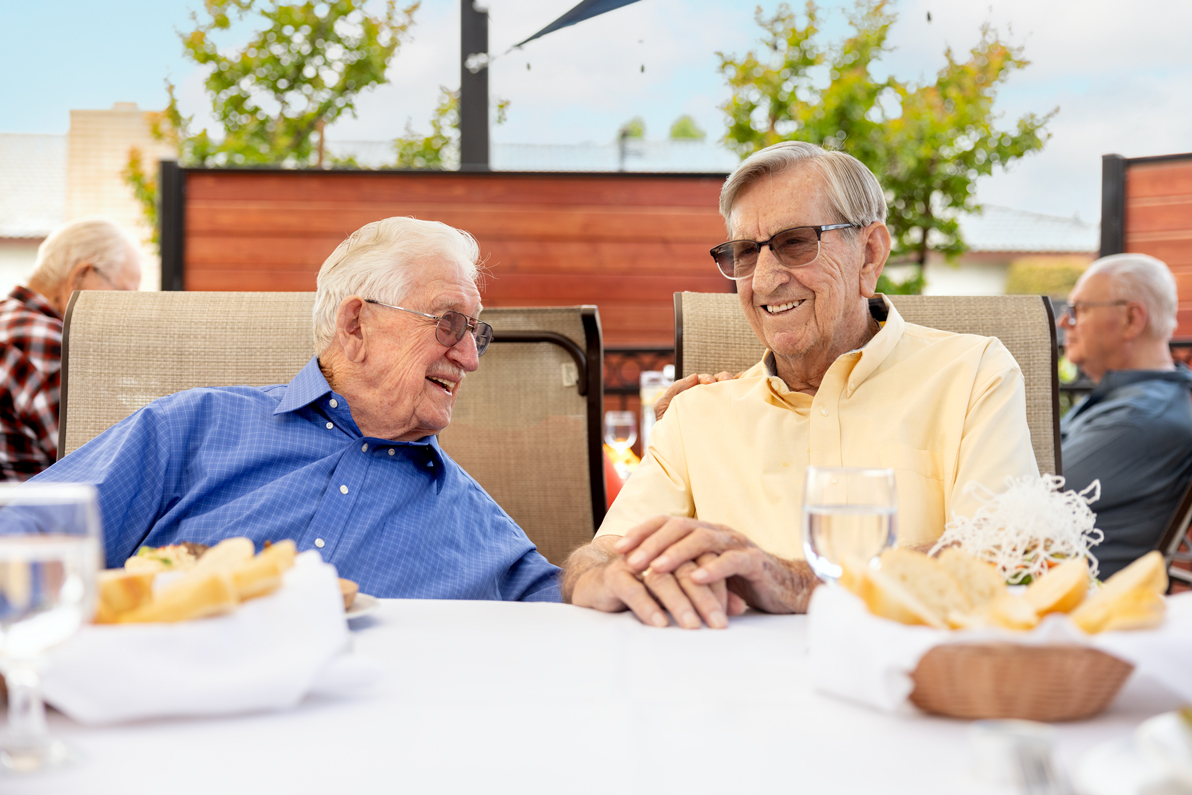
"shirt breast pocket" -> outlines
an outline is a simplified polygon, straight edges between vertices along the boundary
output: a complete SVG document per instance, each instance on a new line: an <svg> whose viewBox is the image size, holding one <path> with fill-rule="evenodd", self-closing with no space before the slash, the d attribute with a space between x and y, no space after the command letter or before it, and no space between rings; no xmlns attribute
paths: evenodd
<svg viewBox="0 0 1192 795"><path fill-rule="evenodd" d="M894 470L899 503L898 534L900 545L917 545L931 543L942 534L945 522L944 509L943 474L938 459L928 451L918 449L905 445L888 445L879 448L879 460L882 467Z"/></svg>

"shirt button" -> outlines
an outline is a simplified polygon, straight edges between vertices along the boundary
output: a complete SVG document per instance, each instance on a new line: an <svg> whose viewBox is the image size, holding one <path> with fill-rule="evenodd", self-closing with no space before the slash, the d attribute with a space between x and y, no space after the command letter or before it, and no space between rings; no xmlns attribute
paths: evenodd
<svg viewBox="0 0 1192 795"><path fill-rule="evenodd" d="M367 452L368 448L368 444L366 443L362 445L362 452Z"/></svg>
<svg viewBox="0 0 1192 795"><path fill-rule="evenodd" d="M332 422L327 422L326 424L326 428L330 430L334 428L334 426Z"/></svg>
<svg viewBox="0 0 1192 795"><path fill-rule="evenodd" d="M849 387L850 392L855 390L857 388L856 387L855 383L851 383L850 382Z"/></svg>
<svg viewBox="0 0 1192 795"><path fill-rule="evenodd" d="M820 412L824 417L828 416L829 412L826 408L821 408Z"/></svg>
<svg viewBox="0 0 1192 795"><path fill-rule="evenodd" d="M330 407L333 408L337 408L338 404L337 400L333 398L329 402Z"/></svg>
<svg viewBox="0 0 1192 795"><path fill-rule="evenodd" d="M388 455L393 456L395 455L395 449L391 448L388 451Z"/></svg>
<svg viewBox="0 0 1192 795"><path fill-rule="evenodd" d="M321 549L325 546L325 541L321 538L317 538L315 541L315 546Z"/></svg>
<svg viewBox="0 0 1192 795"><path fill-rule="evenodd" d="M348 494L349 490L347 486L345 485L341 485L339 490L343 494Z"/></svg>

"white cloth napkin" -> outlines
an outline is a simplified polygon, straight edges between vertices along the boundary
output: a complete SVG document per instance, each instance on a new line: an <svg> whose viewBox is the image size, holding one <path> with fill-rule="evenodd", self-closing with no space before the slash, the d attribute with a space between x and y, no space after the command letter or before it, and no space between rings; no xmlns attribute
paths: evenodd
<svg viewBox="0 0 1192 795"><path fill-rule="evenodd" d="M811 676L816 689L888 712L904 709L913 686L910 676L925 653L934 646L949 643L1012 642L1026 645L1075 644L1091 646L1135 665L1134 675L1146 674L1192 702L1192 628L1192 592L1167 598L1165 623L1153 630L1121 631L1088 635L1074 625L1065 614L1051 614L1029 633L997 629L947 631L918 626L908 626L872 615L860 599L841 587L820 587L814 591L808 613Z"/></svg>
<svg viewBox="0 0 1192 795"><path fill-rule="evenodd" d="M381 673L378 664L350 653L350 640L336 570L312 551L299 555L278 592L243 604L226 616L172 624L88 625L50 657L42 680L47 702L81 723L92 724L170 716L222 715L293 707L309 692L334 695L372 684Z"/></svg>

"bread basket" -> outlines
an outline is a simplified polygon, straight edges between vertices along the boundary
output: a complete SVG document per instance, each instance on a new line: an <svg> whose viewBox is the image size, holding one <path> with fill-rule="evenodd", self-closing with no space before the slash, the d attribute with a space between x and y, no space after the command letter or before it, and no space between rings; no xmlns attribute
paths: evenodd
<svg viewBox="0 0 1192 795"><path fill-rule="evenodd" d="M1108 707L1132 671L1133 665L1095 649L1076 645L1030 646L1004 643L948 644L934 647L924 655L912 675L914 688L908 699L926 712L963 719L1021 719L1047 722L1070 721L1092 717Z"/></svg>

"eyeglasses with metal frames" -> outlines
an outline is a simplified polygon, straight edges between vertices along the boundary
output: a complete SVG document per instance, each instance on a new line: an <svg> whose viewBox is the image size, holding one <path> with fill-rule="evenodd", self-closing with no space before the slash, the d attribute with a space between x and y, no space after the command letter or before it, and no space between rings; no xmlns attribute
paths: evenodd
<svg viewBox="0 0 1192 795"><path fill-rule="evenodd" d="M1074 302L1068 305L1060 317L1061 322L1065 321L1073 326L1076 322L1078 313L1087 308L1114 306L1123 306L1131 303L1127 300L1115 300L1113 301L1091 302Z"/></svg>
<svg viewBox="0 0 1192 795"><path fill-rule="evenodd" d="M461 341L465 332L471 329L476 345L478 357L483 355L493 338L493 329L489 324L455 311L449 310L437 316L365 298L367 303L401 311L436 321L436 341L447 347L453 347Z"/></svg>
<svg viewBox="0 0 1192 795"><path fill-rule="evenodd" d="M823 232L848 228L863 228L862 224L848 223L840 223L828 225L802 226L781 230L766 241L740 240L729 241L711 249L710 253L722 275L732 280L739 281L750 278L754 272L761 249L768 246L782 265L789 268L803 267L818 259Z"/></svg>

